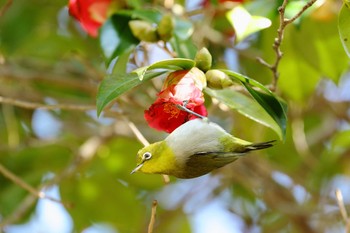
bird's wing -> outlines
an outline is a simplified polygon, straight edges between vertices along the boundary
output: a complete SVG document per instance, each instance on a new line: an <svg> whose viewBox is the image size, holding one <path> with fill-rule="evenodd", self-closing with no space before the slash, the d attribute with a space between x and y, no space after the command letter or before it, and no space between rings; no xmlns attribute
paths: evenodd
<svg viewBox="0 0 350 233"><path fill-rule="evenodd" d="M188 166L193 166L198 167L202 166L207 167L205 166L210 166L213 168L212 169L221 167L236 160L240 157L244 155L244 153L226 152L198 152L189 157L186 164Z"/></svg>
<svg viewBox="0 0 350 233"><path fill-rule="evenodd" d="M214 151L212 152L198 152L193 155L194 156L201 156L201 158L206 157L213 159L217 159L234 158L239 158L239 157L244 155L246 153L234 152L226 152L218 151Z"/></svg>

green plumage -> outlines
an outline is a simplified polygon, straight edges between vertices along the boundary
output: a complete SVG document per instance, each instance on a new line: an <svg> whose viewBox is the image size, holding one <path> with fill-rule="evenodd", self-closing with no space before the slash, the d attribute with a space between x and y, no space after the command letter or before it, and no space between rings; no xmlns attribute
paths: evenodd
<svg viewBox="0 0 350 233"><path fill-rule="evenodd" d="M255 150L264 149L272 146L274 141L252 144L246 146L242 146L239 151L229 152L216 151L208 152L200 152L190 156L186 163L186 168L185 166L186 173L184 178L191 178L203 175L210 172L215 169L222 167L228 164L233 162L250 151Z"/></svg>

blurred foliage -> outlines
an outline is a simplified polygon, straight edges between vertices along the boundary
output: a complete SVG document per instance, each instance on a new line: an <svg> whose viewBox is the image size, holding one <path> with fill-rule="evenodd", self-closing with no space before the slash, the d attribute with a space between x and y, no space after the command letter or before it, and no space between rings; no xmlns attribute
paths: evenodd
<svg viewBox="0 0 350 233"><path fill-rule="evenodd" d="M191 1L176 1L171 7L162 5L163 1L127 1L130 9L139 9L138 14L121 13L110 20L101 29L100 39L90 38L69 15L64 1L9 1L1 0L0 33L0 97L32 103L65 105L60 109L46 110L31 107L23 108L14 103L0 103L0 164L37 189L59 187L60 197L73 221L73 232L80 232L96 224L106 224L117 232L146 232L151 215L152 200L159 201L154 232L196 232L194 217L210 204L221 200L224 211L232 220L239 219L239 232L341 232L345 229L335 197L335 190L340 189L345 194L350 192L350 94L349 61L340 37L350 30L338 17L343 1L331 0L321 1L308 10L286 29L281 48L284 54L279 67L280 76L276 94L288 103L288 120L285 141L268 150L256 152L207 176L187 181L171 178L171 183L165 186L160 175L130 174L135 165L136 152L142 147L129 127L132 122L150 142L162 139L167 135L149 128L143 118L143 112L154 100L161 86L161 78L155 78L132 89L108 105L101 117L97 118L95 110L77 111L64 106L88 106L95 105L98 86L105 76L151 64L161 58L169 58L169 52L157 43L139 44L137 39L125 42L104 40L112 38L104 30L115 25L111 21L133 18L159 23L158 13L172 13L176 19L174 34L169 43L180 57L193 59L197 49L206 46L213 56L213 68L232 69L268 86L272 81L271 71L256 61L258 56L271 63L275 60L272 44L277 34L280 0L249 0L240 5L252 15L267 18L273 23L270 27L251 34L239 43L234 38L234 29L227 20L222 25L223 15L239 3L228 2L218 4L196 5ZM274 131L258 122L253 107L243 108L247 102L245 92L223 95L238 99L231 103L238 112L208 96L206 103L210 118L237 136L252 141L262 141L277 137ZM28 205L30 194L17 184L0 174L0 229L6 232L6 224L13 225L33 221L36 211L37 200ZM295 14L306 1L291 1L286 13L288 17ZM157 15L146 14L144 9L157 9ZM216 217L214 212L212 218L202 219L206 226ZM349 196L343 196L346 207L350 204ZM342 33L338 34L338 21Z"/></svg>

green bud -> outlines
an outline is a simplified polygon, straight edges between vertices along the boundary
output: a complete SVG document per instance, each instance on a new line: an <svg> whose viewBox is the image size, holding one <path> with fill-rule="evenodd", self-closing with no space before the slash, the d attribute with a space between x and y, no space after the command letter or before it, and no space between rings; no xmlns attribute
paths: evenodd
<svg viewBox="0 0 350 233"><path fill-rule="evenodd" d="M129 22L129 26L131 30L133 35L137 38L142 41L150 42L154 42L158 41L158 37L157 30L151 23L145 21L139 20L132 20L130 21Z"/></svg>
<svg viewBox="0 0 350 233"><path fill-rule="evenodd" d="M206 73L207 84L209 88L218 89L222 89L230 86L233 85L233 81L223 72L219 70L215 69L210 69L212 70L208 70Z"/></svg>
<svg viewBox="0 0 350 233"><path fill-rule="evenodd" d="M159 23L157 28L157 32L161 40L165 41L169 41L172 37L173 36L174 24L175 24L173 19L171 15L167 14L165 15L164 15Z"/></svg>
<svg viewBox="0 0 350 233"><path fill-rule="evenodd" d="M206 71L210 69L212 64L212 57L210 53L207 48L204 47L198 51L194 59L196 63L196 67L197 67L203 71L205 72Z"/></svg>

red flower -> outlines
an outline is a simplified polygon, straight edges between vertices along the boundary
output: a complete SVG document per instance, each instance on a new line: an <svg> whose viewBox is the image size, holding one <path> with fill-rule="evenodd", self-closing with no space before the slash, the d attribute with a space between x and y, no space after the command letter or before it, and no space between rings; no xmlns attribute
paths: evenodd
<svg viewBox="0 0 350 233"><path fill-rule="evenodd" d="M79 21L86 32L90 35L94 37L98 36L98 30L107 18L108 7L110 6L112 0L69 0L69 13Z"/></svg>
<svg viewBox="0 0 350 233"><path fill-rule="evenodd" d="M158 95L157 99L148 110L145 111L145 118L150 126L156 129L165 131L170 133L185 122L196 118L198 117L185 111L180 110L176 105L183 105L185 101L187 108L203 116L207 116L207 112L204 103L204 99L202 90L206 85L205 74L197 68L193 68L190 70L180 71L176 71L170 74L165 81L162 90Z"/></svg>

